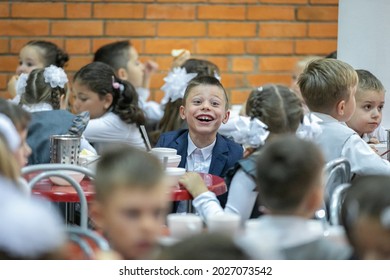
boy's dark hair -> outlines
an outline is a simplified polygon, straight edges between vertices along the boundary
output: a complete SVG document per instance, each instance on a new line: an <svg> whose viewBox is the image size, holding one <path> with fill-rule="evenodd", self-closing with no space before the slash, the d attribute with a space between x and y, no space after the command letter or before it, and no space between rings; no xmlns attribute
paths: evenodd
<svg viewBox="0 0 390 280"><path fill-rule="evenodd" d="M364 176L361 176L353 180L350 187L346 190L344 201L341 208L341 219L348 238L353 247L355 243L353 232L353 229L358 219L362 217L374 218L380 221L385 229L387 227L390 231L390 220L384 221L385 213L389 216L390 208L390 193L389 189L390 183L390 176L382 175L368 175Z"/></svg>
<svg viewBox="0 0 390 280"><path fill-rule="evenodd" d="M139 189L147 190L156 187L158 183L162 180L164 173L161 163L156 157L148 153L127 145L119 145L115 148L111 148L107 152L103 153L97 165L95 182L96 190L96 199L99 201L104 201L116 188Z"/></svg>
<svg viewBox="0 0 390 280"><path fill-rule="evenodd" d="M74 81L77 81L86 86L92 91L98 94L101 99L107 94L113 95L113 101L111 105L112 111L116 114L127 124L134 123L138 125L141 125L145 123L145 117L143 112L138 105L138 95L134 87L129 82L117 78L113 69L109 65L102 62L93 62L86 65L79 70L74 76ZM114 87L114 83L118 83L118 87Z"/></svg>
<svg viewBox="0 0 390 280"><path fill-rule="evenodd" d="M256 171L258 191L261 198L261 202L269 209L276 212L289 212L295 210L318 178L319 174L323 168L324 164L324 159L322 154L318 147L312 142L300 139L293 135L284 135L278 137L266 144L258 155Z"/></svg>
<svg viewBox="0 0 390 280"><path fill-rule="evenodd" d="M281 85L267 84L252 91L248 98L246 106L246 113L249 117L258 118L268 126L268 130L273 133L282 133L295 132L303 119L303 111L302 104L296 94L286 87Z"/></svg>
<svg viewBox="0 0 390 280"><path fill-rule="evenodd" d="M368 90L372 91L381 92L385 92L385 88L381 82L377 77L367 70L360 69L356 71L359 79L357 91L358 94Z"/></svg>
<svg viewBox="0 0 390 280"><path fill-rule="evenodd" d="M298 83L303 97L310 110L316 112L328 113L333 110L337 103L343 100L348 101L350 97L351 88L357 85L358 81L358 77L353 67L346 63L336 59L323 58L321 59L314 60L307 65L303 73L299 76Z"/></svg>
<svg viewBox="0 0 390 280"><path fill-rule="evenodd" d="M187 73L198 73L197 77L202 76L212 76L219 75L220 73L218 66L211 62L207 60L197 59L189 59L185 61L185 62L182 66L182 68L185 68Z"/></svg>
<svg viewBox="0 0 390 280"><path fill-rule="evenodd" d="M20 132L21 132L29 127L28 126L31 120L31 114L25 110L21 107L14 104L2 98L0 98L0 113L5 114L13 123L16 129Z"/></svg>
<svg viewBox="0 0 390 280"><path fill-rule="evenodd" d="M183 101L183 106L187 105L186 104L186 101L191 90L195 87L201 85L205 85L216 86L222 89L224 93L225 101L225 109L227 110L229 107L229 103L227 95L225 90L223 86L218 79L213 76L198 76L194 78L188 83L188 84L184 94Z"/></svg>
<svg viewBox="0 0 390 280"><path fill-rule="evenodd" d="M102 62L107 64L111 66L116 72L121 68L127 69L127 63L129 59L129 50L132 45L128 40L120 41L108 44L101 47L95 52L93 62Z"/></svg>
<svg viewBox="0 0 390 280"><path fill-rule="evenodd" d="M337 50L334 51L325 56L325 58L328 58L337 59Z"/></svg>
<svg viewBox="0 0 390 280"><path fill-rule="evenodd" d="M63 68L69 60L69 58L68 54L61 49L55 44L51 42L47 41L37 40L32 40L34 41L30 41L25 45L27 46L31 46L38 47L41 51L41 56L44 61L45 67L52 65Z"/></svg>

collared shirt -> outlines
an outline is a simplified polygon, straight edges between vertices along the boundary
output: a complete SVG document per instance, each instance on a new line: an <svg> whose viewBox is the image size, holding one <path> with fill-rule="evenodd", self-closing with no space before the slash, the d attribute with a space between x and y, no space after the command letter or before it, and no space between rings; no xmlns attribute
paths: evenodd
<svg viewBox="0 0 390 280"><path fill-rule="evenodd" d="M188 140L187 157L186 170L188 171L192 171L204 173L208 173L209 171L210 166L212 157L212 152L216 142L216 140L211 144L210 145L203 148L198 148L193 142L189 134L188 135Z"/></svg>
<svg viewBox="0 0 390 280"><path fill-rule="evenodd" d="M338 143L333 140L334 135L323 135L319 137L328 137L330 141L324 141L333 147L340 146L341 144L341 153L336 157L344 157L348 159L351 165L351 173L360 175L379 174L390 175L390 163L386 160L383 159L375 153L372 149L358 134L354 133L343 142ZM321 127L323 123L329 123L333 126L339 129L340 132L346 128L343 127L347 127L345 123L339 121L329 115L315 112L314 114L318 117L323 121L320 125ZM323 133L327 133L327 131L323 131ZM325 158L327 155L325 152Z"/></svg>
<svg viewBox="0 0 390 280"><path fill-rule="evenodd" d="M210 167L212 156L212 151L215 145L216 140L210 145L200 149L193 142L189 134L188 135L188 142L187 155L186 170L189 171L199 172L204 173L208 173ZM177 212L180 213L187 212L187 206L184 201L180 201L178 207Z"/></svg>

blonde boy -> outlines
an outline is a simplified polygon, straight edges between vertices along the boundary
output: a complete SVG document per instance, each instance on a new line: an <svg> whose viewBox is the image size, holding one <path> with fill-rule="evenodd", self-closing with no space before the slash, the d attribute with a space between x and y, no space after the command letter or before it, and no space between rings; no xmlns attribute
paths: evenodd
<svg viewBox="0 0 390 280"><path fill-rule="evenodd" d="M381 159L359 135L345 124L352 116L355 110L356 105L355 100L355 95L358 82L358 77L356 71L348 64L336 59L321 59L310 62L299 78L298 83L303 96L310 110L323 121L320 124L322 129L322 133L316 137L315 141L319 144L325 156L327 162L343 156L348 159L351 165L351 169L352 173L360 175L369 174L390 174L390 163Z"/></svg>
<svg viewBox="0 0 390 280"><path fill-rule="evenodd" d="M147 153L131 147L126 146L115 150L111 150L102 156L98 164L95 181L96 191L95 201L92 206L91 216L94 222L108 240L113 250L117 251L124 259L151 259L156 251L158 238L165 220L168 204L169 189L166 182L161 164L156 158Z"/></svg>
<svg viewBox="0 0 390 280"><path fill-rule="evenodd" d="M385 101L385 90L383 85L380 80L367 70L356 70L359 78L359 81L355 98L356 100L356 109L350 120L346 124L354 130L367 142L377 144L381 141L386 141L386 132L383 127L380 126L382 118L382 111Z"/></svg>

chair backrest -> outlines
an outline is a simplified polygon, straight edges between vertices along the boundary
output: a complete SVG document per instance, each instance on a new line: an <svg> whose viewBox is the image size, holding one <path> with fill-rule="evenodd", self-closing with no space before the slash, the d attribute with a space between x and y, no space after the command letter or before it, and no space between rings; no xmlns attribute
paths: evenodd
<svg viewBox="0 0 390 280"><path fill-rule="evenodd" d="M325 200L326 204L328 204L334 190L338 185L350 182L351 178L351 166L349 161L345 158L341 157L328 162L325 166Z"/></svg>
<svg viewBox="0 0 390 280"><path fill-rule="evenodd" d="M90 229L74 226L70 226L65 229L71 242L77 245L87 259L94 259L95 253L96 248L101 251L107 252L111 250L109 244L105 238L94 231Z"/></svg>
<svg viewBox="0 0 390 280"><path fill-rule="evenodd" d="M87 229L88 227L88 206L86 198L83 190L78 182L70 176L62 171L67 170L80 172L92 178L96 177L93 171L84 167L68 164L36 164L38 165L33 165L22 168L21 174L24 176L30 173L42 171L28 182L28 186L32 190L37 183L43 179L48 178L53 176L62 178L67 181L76 191L79 198L80 204L80 227Z"/></svg>
<svg viewBox="0 0 390 280"><path fill-rule="evenodd" d="M330 213L329 221L331 225L341 225L340 219L341 213L341 208L344 201L346 190L352 185L349 183L343 183L345 184L341 184L335 188L333 192L330 200L329 209L329 215Z"/></svg>
<svg viewBox="0 0 390 280"><path fill-rule="evenodd" d="M346 184L350 182L351 178L351 167L349 161L345 158L341 157L330 161L326 164L324 168L325 180L324 200L322 208L318 210L315 215L317 219L321 220L325 226L329 226L330 213L330 201L333 193L336 187L342 184Z"/></svg>

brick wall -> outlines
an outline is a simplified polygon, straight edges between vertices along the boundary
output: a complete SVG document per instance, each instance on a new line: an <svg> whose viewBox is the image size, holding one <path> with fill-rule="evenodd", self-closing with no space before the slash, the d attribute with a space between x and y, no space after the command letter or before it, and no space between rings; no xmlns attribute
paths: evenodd
<svg viewBox="0 0 390 280"><path fill-rule="evenodd" d="M195 58L209 59L218 65L222 71L222 82L228 90L233 104L243 103L252 87L269 82L290 84L290 72L296 60L305 55L326 55L337 48L337 37L338 0L105 0L76 0L45 2L41 1L30 2L13 0L0 2L0 96L7 96L6 89L7 81L14 72L18 62L18 52L27 41L34 39L41 39L53 41L68 52L71 58L66 70L70 75L92 59L93 52L103 44L120 39L131 39L141 56L141 60L152 59L159 63L161 69L152 80L152 99L158 100L163 96L160 88L171 62L170 51L174 48L188 48Z"/></svg>

